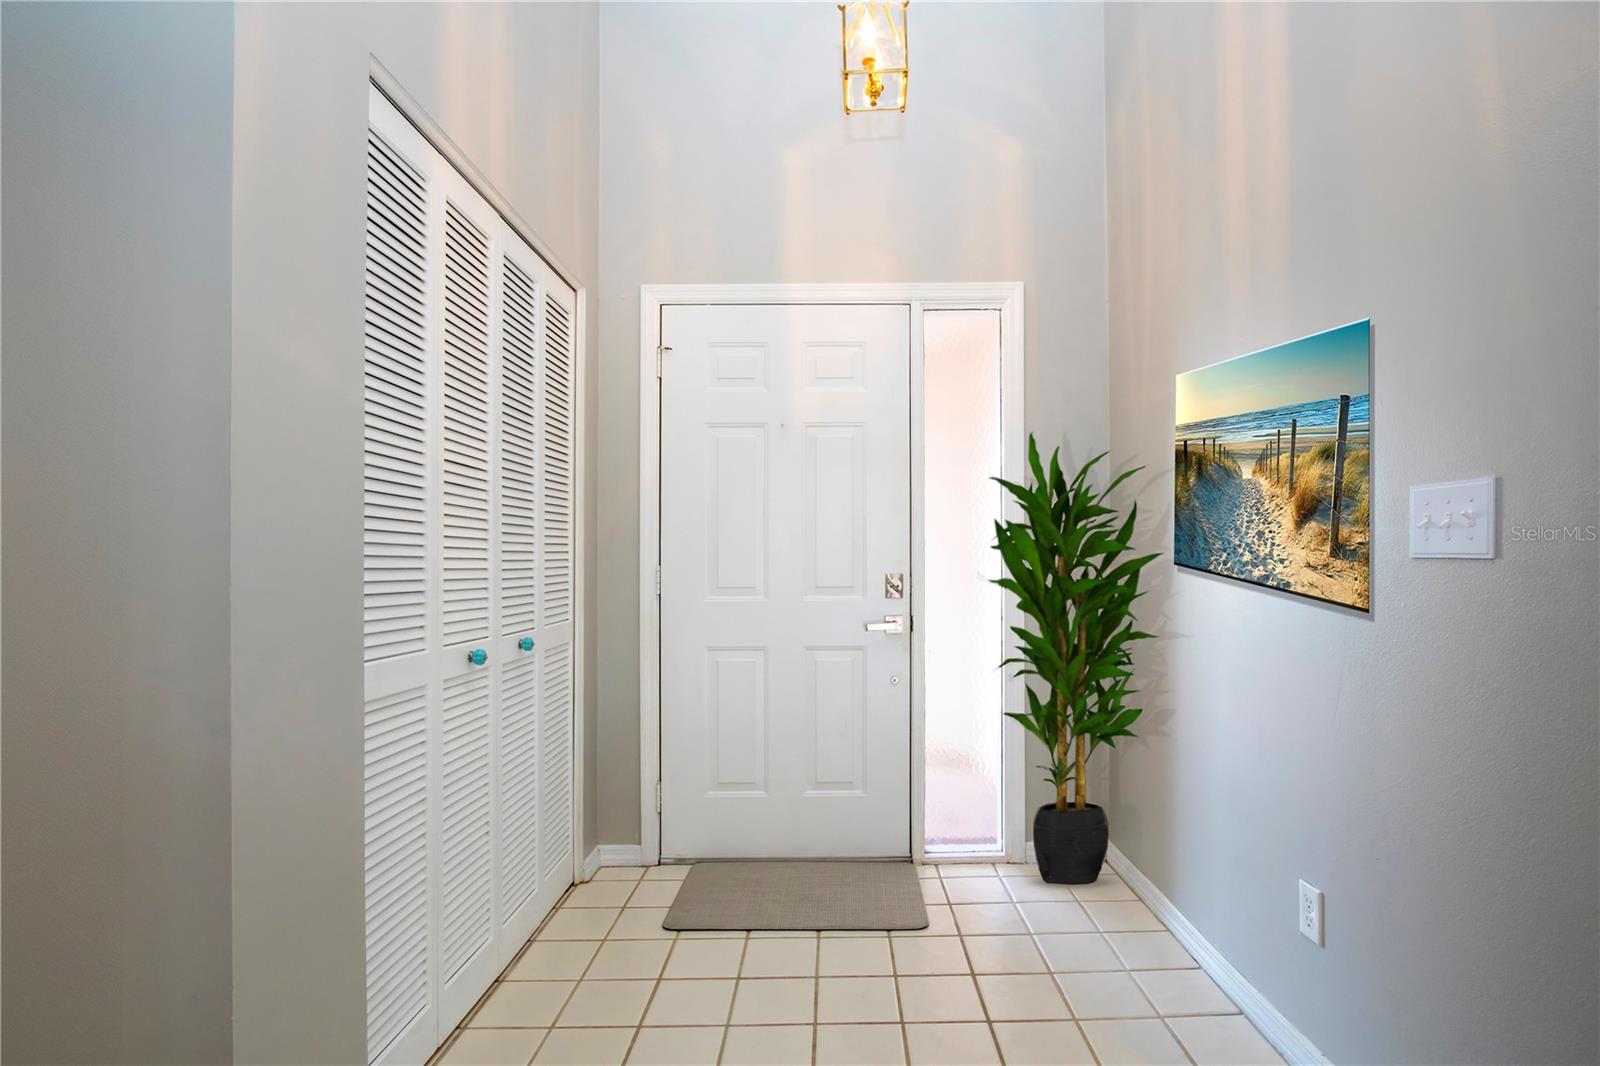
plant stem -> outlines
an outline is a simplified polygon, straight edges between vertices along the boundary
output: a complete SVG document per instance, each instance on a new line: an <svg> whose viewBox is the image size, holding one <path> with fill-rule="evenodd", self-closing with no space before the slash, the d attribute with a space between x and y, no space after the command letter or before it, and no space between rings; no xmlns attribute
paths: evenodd
<svg viewBox="0 0 1600 1066"><path fill-rule="evenodd" d="M1066 793L1066 780L1060 773L1061 766L1066 762L1068 739L1070 732L1066 692L1057 689L1055 699L1058 716L1058 726L1055 757L1057 782L1056 809L1063 811L1067 808ZM1064 629L1058 628L1056 634L1057 649L1062 661L1066 659L1067 638ZM1065 559L1057 555L1055 568L1058 577L1064 578L1066 573Z"/></svg>
<svg viewBox="0 0 1600 1066"><path fill-rule="evenodd" d="M1075 808L1082 811L1086 805L1086 787L1085 774L1087 739L1086 735L1080 734L1076 738L1076 767L1075 790Z"/></svg>
<svg viewBox="0 0 1600 1066"><path fill-rule="evenodd" d="M1086 805L1086 780L1087 736L1081 733L1076 736L1075 769L1075 809L1082 811ZM1078 649L1081 657L1085 649L1086 641L1086 632L1082 627L1080 618L1079 622L1078 635ZM1086 661L1079 671L1078 682L1081 689L1082 678L1086 668Z"/></svg>
<svg viewBox="0 0 1600 1066"><path fill-rule="evenodd" d="M1056 701L1062 724L1058 732L1055 757L1058 767L1066 762L1069 731L1066 727L1066 700L1064 692L1057 692ZM1063 810L1067 809L1067 782L1065 777L1058 774L1057 783L1056 810Z"/></svg>

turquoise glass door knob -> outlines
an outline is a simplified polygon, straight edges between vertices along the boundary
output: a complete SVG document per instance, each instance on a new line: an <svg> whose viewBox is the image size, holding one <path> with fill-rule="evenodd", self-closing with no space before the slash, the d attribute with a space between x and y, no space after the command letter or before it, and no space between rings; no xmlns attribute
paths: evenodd
<svg viewBox="0 0 1600 1066"><path fill-rule="evenodd" d="M518 646L520 650L525 652L533 650L535 644L534 639L530 636L523 636L518 642Z"/></svg>
<svg viewBox="0 0 1600 1066"><path fill-rule="evenodd" d="M472 665L479 666L484 665L487 660L487 650L480 648L468 651L467 658Z"/></svg>

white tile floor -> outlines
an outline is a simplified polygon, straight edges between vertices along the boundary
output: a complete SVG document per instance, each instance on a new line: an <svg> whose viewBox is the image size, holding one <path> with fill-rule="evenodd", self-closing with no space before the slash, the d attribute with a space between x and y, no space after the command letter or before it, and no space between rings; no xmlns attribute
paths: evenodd
<svg viewBox="0 0 1600 1066"><path fill-rule="evenodd" d="M891 933L834 932L672 933L660 925L688 867L605 868L588 884L576 886L440 1053L440 1064L623 1064L876 1066L880 1064L1186 1064L1232 1066L1283 1061L1142 902L1110 871L1092 886L1046 886L1031 867L963 864L919 868L931 923L928 930Z"/></svg>

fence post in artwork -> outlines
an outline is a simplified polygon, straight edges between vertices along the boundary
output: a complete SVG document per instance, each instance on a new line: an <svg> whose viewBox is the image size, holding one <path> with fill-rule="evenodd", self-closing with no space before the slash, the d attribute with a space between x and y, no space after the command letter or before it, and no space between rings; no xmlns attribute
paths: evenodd
<svg viewBox="0 0 1600 1066"><path fill-rule="evenodd" d="M1282 453L1282 432L1280 428L1276 432L1276 437L1274 459L1274 479L1277 480L1281 478Z"/></svg>
<svg viewBox="0 0 1600 1066"><path fill-rule="evenodd" d="M1187 477L1189 470L1189 442L1186 437L1182 442L1182 449L1183 463L1182 468L1184 477Z"/></svg>
<svg viewBox="0 0 1600 1066"><path fill-rule="evenodd" d="M1350 396L1341 393L1337 429L1330 520L1330 539L1329 551L1330 557L1336 557L1338 553L1344 469L1345 462Z"/></svg>
<svg viewBox="0 0 1600 1066"><path fill-rule="evenodd" d="M1296 443L1297 429L1297 419L1292 418L1290 432L1290 448L1288 458L1288 490L1292 495L1294 487Z"/></svg>

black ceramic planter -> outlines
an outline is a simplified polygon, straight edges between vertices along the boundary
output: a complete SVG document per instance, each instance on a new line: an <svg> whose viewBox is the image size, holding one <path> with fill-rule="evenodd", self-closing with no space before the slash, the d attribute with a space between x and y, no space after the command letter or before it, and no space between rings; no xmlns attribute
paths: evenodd
<svg viewBox="0 0 1600 1066"><path fill-rule="evenodd" d="M1098 805L1089 804L1082 810L1073 809L1057 810L1053 803L1038 808L1034 823L1034 846L1039 869L1044 882L1056 884L1087 884L1098 880L1108 846L1108 823L1104 810Z"/></svg>

